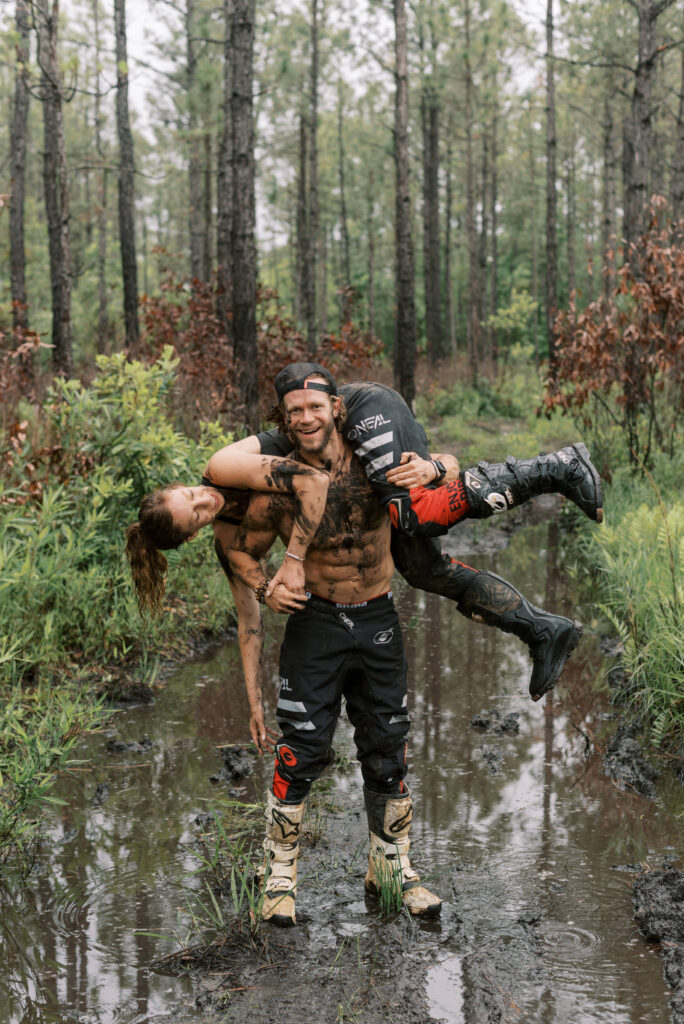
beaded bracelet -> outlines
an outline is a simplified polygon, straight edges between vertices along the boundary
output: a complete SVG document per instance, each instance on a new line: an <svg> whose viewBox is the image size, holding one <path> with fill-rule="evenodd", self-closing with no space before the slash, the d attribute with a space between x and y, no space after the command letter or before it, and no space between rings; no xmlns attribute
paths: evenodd
<svg viewBox="0 0 684 1024"><path fill-rule="evenodd" d="M264 579L255 589L255 595L258 603L265 604L265 599L266 591L271 581L270 579Z"/></svg>

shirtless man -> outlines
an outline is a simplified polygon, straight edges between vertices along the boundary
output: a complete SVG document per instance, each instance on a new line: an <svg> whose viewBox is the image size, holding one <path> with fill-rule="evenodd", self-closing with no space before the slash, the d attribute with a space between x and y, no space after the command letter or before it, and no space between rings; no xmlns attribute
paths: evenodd
<svg viewBox="0 0 684 1024"><path fill-rule="evenodd" d="M282 734L276 744L276 765L267 807L266 857L262 866L265 894L262 917L282 925L295 924L295 891L300 829L309 788L331 759L331 746L344 695L364 781L364 796L370 835L369 865L364 885L369 893L377 892L382 877L399 876L404 904L412 915L433 916L440 912L441 901L424 887L409 862L412 804L406 784L407 668L400 626L389 588L394 567L390 549L390 518L375 494L362 467L336 425L341 405L334 385L321 375L293 378L285 368L274 383L299 459L330 474L327 509L304 561L307 597L278 586L269 603L273 609L290 612L280 659L281 687L276 716ZM278 535L287 543L293 523L292 501L254 492L229 557L233 572L263 600L269 584L259 562Z"/></svg>

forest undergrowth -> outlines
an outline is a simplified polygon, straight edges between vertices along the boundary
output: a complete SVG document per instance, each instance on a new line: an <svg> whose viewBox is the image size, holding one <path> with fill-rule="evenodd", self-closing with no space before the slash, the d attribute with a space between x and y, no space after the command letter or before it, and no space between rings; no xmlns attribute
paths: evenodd
<svg viewBox="0 0 684 1024"><path fill-rule="evenodd" d="M232 619L232 598L212 551L211 530L171 553L164 615L151 619L139 616L123 551L123 527L135 520L142 495L173 480L198 480L210 453L231 439L219 422L201 423L196 440L177 428L177 362L168 348L151 365L128 360L122 354L99 358L97 374L88 385L56 378L40 410L21 405L0 455L0 612L3 628L0 637L0 880L11 852L20 852L19 865L28 870L40 827L40 812L56 774L68 766L79 735L100 725L107 712L106 700L147 693L165 659L183 657L198 638L218 635ZM627 465L617 428L603 428L600 437L586 436L602 472L611 478L606 495L606 522L599 530L577 517L578 554L589 568L593 599L624 642L625 695L644 720L654 746L671 745L682 735L683 707L682 563L684 559L684 508L678 488L684 472L683 456L657 456L647 474ZM528 352L494 383L484 377L472 388L453 365L441 377L449 386L425 388L417 412L441 447L455 453L464 467L483 459L498 461L510 454L522 458L572 442L581 434L571 417L559 409L541 417L542 382L538 374L529 372Z"/></svg>

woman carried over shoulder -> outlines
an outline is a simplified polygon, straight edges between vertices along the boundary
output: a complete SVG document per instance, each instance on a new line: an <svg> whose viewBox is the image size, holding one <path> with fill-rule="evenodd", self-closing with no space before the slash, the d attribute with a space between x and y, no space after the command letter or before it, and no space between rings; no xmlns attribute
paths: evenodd
<svg viewBox="0 0 684 1024"><path fill-rule="evenodd" d="M302 563L325 509L329 480L328 474L290 459L247 453L228 445L211 456L201 484L192 486L173 484L147 495L141 502L138 521L126 528L126 549L140 610L159 613L165 589L167 561L162 551L178 548L182 543L195 537L199 529L213 522L230 502L226 491L244 492L247 497L250 491L278 492L294 496L296 505L295 524L284 560L274 580L293 591L302 591L304 582Z"/></svg>

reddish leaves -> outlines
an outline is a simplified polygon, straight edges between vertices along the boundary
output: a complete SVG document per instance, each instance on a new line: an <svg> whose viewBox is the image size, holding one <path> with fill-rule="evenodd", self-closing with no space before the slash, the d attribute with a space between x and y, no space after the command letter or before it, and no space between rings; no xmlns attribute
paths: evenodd
<svg viewBox="0 0 684 1024"><path fill-rule="evenodd" d="M557 383L549 383L543 404L546 411L556 407L587 413L590 400L600 401L623 431L632 458L647 462L654 447L671 453L684 406L684 246L684 222L659 228L658 213L664 202L654 197L648 231L637 243L630 246L628 261L620 268L608 297L594 302L580 312L572 301L568 310L557 313L555 327L558 337Z"/></svg>
<svg viewBox="0 0 684 1024"><path fill-rule="evenodd" d="M242 423L243 410L234 369L232 346L217 315L215 285L180 279L169 273L161 287L160 296L141 298L143 334L138 350L130 355L153 361L166 345L172 345L179 360L179 411L187 429L191 430L199 420L222 417L230 428ZM260 410L264 419L274 400L272 381L277 372L288 363L308 358L305 339L277 305L278 297L276 291L260 288L257 296ZM315 359L343 378L370 366L372 360L381 350L381 342L346 321L338 335L330 333L321 338Z"/></svg>

